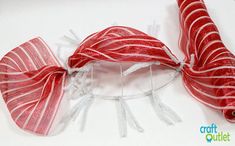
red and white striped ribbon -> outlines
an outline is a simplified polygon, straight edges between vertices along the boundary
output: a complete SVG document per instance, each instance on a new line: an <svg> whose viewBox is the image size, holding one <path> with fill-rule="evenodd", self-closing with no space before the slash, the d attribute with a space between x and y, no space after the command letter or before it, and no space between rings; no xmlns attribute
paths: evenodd
<svg viewBox="0 0 235 146"><path fill-rule="evenodd" d="M180 11L181 35L179 45L181 49L184 53L186 57L185 60L186 62L190 62L190 56L194 56L194 63L192 67L184 68L183 73L183 78L185 86L190 93L199 101L210 107L221 110L227 120L231 122L235 122L235 58L233 54L226 48L222 41L217 28L208 13L205 4L203 0L178 0L179 10Z"/></svg>
<svg viewBox="0 0 235 146"><path fill-rule="evenodd" d="M58 109L61 100L63 96L63 87L65 83L67 71L61 68L59 63L51 51L45 43L41 38L35 38L19 46L8 53L1 59L0 64L0 87L3 98L11 114L12 118L18 126L28 131L43 135L47 135L52 124Z"/></svg>
<svg viewBox="0 0 235 146"><path fill-rule="evenodd" d="M177 70L181 70L185 86L192 96L201 102L210 107L221 110L228 121L235 123L235 56L226 48L221 39L217 28L211 19L204 4L203 0L178 0L180 12L181 33L179 46L185 55L185 59L182 64L163 43L155 38L133 28L121 26L113 26L93 34L89 36L82 42L73 55L68 58L68 65L71 69L69 71L61 67L61 66L45 42L40 38L36 38L29 41L12 50L3 57L0 62L0 87L3 98L10 112L13 119L19 127L32 132L43 135L47 135L53 122L63 96L65 84L67 77L71 75L71 70L78 71L77 68L81 68L91 61L126 62L144 62L150 63L157 62L163 65Z"/></svg>

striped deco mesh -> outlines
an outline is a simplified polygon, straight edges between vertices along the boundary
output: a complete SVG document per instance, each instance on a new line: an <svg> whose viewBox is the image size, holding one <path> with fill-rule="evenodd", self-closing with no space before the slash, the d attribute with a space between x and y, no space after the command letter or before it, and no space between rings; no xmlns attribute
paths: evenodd
<svg viewBox="0 0 235 146"><path fill-rule="evenodd" d="M67 65L71 69L77 69L86 66L89 62L96 61L104 61L122 63L128 62L137 63L145 63L158 62L164 66L181 71L184 85L190 94L196 99L202 103L210 107L221 111L226 119L231 122L235 122L235 63L234 55L226 48L221 39L217 28L211 19L204 4L203 0L178 0L181 29L181 33L179 42L179 46L185 55L184 61L179 61L163 43L157 39L133 28L121 26L113 26L92 34L85 39L68 59ZM57 113L64 94L64 88L68 79L71 75L67 69L63 68L55 57L50 49L41 38L35 38L19 46L12 50L3 57L0 62L0 89L4 100L10 113L12 118L19 127L25 130L42 135L48 135Z"/></svg>

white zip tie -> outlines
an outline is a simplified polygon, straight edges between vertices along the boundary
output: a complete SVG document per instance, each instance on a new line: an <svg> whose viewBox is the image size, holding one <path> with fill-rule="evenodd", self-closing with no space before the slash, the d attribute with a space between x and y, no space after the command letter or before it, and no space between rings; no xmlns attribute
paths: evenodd
<svg viewBox="0 0 235 146"><path fill-rule="evenodd" d="M121 99L124 93L123 92L123 77L122 66L120 63L120 67L121 83L121 95L118 99L117 108L118 114L119 128L120 136L122 137L126 137L127 135L127 123L126 116L126 112L124 108L122 102L124 101L122 100Z"/></svg>
<svg viewBox="0 0 235 146"><path fill-rule="evenodd" d="M64 35L65 40L67 40L70 44L74 45L79 46L79 45L81 41L81 40L71 28L69 31L72 35L73 37L74 38Z"/></svg>
<svg viewBox="0 0 235 146"><path fill-rule="evenodd" d="M127 121L130 126L131 127L135 129L140 132L142 132L144 131L142 127L141 127L132 113L128 105L123 98L122 98L124 94L123 91L123 71L122 66L120 63L120 67L121 83L121 96L119 96L118 100L118 104L117 108L118 114L119 127L120 135L121 137L125 137L127 134Z"/></svg>
<svg viewBox="0 0 235 146"><path fill-rule="evenodd" d="M156 100L156 98L159 98L154 92L151 98L151 103L156 114L159 118L159 119L168 125L173 125L173 121L172 123L171 121L167 116L166 118L166 114L165 116L162 110L162 105L159 104L159 101Z"/></svg>
<svg viewBox="0 0 235 146"><path fill-rule="evenodd" d="M89 99L91 96L92 95L85 97L82 99L72 108L71 113L72 120L75 121L84 107L89 103Z"/></svg>
<svg viewBox="0 0 235 146"><path fill-rule="evenodd" d="M71 28L69 31L73 36L74 38L78 43L79 44L80 44L81 40L77 35Z"/></svg>
<svg viewBox="0 0 235 146"><path fill-rule="evenodd" d="M68 36L64 35L65 40L69 42L70 44L74 45L78 45L79 43L74 39Z"/></svg>
<svg viewBox="0 0 235 146"><path fill-rule="evenodd" d="M125 110L124 110L120 101L121 100L117 100L116 105L118 117L119 131L121 137L126 137L127 135L127 128L126 119L126 115Z"/></svg>
<svg viewBox="0 0 235 146"><path fill-rule="evenodd" d="M195 55L193 54L191 54L190 63L190 64L191 69L194 65L195 61Z"/></svg>
<svg viewBox="0 0 235 146"><path fill-rule="evenodd" d="M93 90L94 88L93 81L94 83L94 69L92 65L91 72L91 84L92 82L91 87L92 88L91 91L90 96L85 97L86 101L85 103L82 103L81 107L77 109L78 111L77 110L77 115L75 115L75 119L80 113L82 109L83 111L83 115L81 120L82 120L80 128L80 131L83 131L85 127L87 116L89 108L90 110L91 105L94 100ZM81 109L80 111L78 110Z"/></svg>
<svg viewBox="0 0 235 146"><path fill-rule="evenodd" d="M79 96L80 100L69 110L69 113L65 114L65 115L60 122L60 125L61 123L64 129L72 119L74 122L78 117L83 110L83 115L81 121L82 119L80 130L83 131L85 126L87 116L88 112L89 109L94 99L94 97L93 93L89 93L91 94L85 94L81 97L82 96ZM76 81L78 74L77 72L76 76L71 78L70 84L66 86L65 90L70 87L74 85L76 83L75 79ZM91 72L91 79L93 83L93 66L92 65ZM93 84L92 85L91 84L93 90ZM72 95L69 96L72 97ZM83 88L85 87L84 85ZM85 78L84 76L83 78Z"/></svg>
<svg viewBox="0 0 235 146"><path fill-rule="evenodd" d="M122 105L125 110L126 116L127 116L127 120L130 126L134 129L135 129L140 132L144 132L144 129L140 126L138 122L132 113L127 103L121 98L118 100L120 100Z"/></svg>
<svg viewBox="0 0 235 146"><path fill-rule="evenodd" d="M150 96L151 102L153 106L155 112L161 120L165 122L165 123L169 125L173 125L172 119L175 122L180 122L181 120L181 119L177 114L177 113L173 111L170 107L161 102L159 95L158 97L155 91L154 90L153 77L152 66L150 66L150 72L151 84L152 92L152 96Z"/></svg>
<svg viewBox="0 0 235 146"><path fill-rule="evenodd" d="M160 29L160 25L158 24L157 24L154 20L152 24L147 26L147 34L154 37L157 37Z"/></svg>
<svg viewBox="0 0 235 146"><path fill-rule="evenodd" d="M166 46L163 46L162 48L165 52L176 64L180 63L180 61L170 52L171 51L167 49Z"/></svg>
<svg viewBox="0 0 235 146"><path fill-rule="evenodd" d="M165 122L166 124L171 125L173 124L170 120L166 118L166 117L162 112L162 110L159 104L159 100L160 100L158 96L156 96L156 94L153 89L154 89L153 81L153 77L152 66L150 66L150 76L151 82L152 96L150 96L151 103L153 107L155 112L158 116L160 119L161 120Z"/></svg>
<svg viewBox="0 0 235 146"><path fill-rule="evenodd" d="M123 72L123 76L126 76L138 70L149 66L155 64L156 65L160 65L160 62L151 62L147 63L138 63L133 65Z"/></svg>
<svg viewBox="0 0 235 146"><path fill-rule="evenodd" d="M91 97L89 97L89 101L84 110L84 111L81 124L80 131L84 131L84 130L86 123L88 112L94 100L94 96L93 92L94 88L94 64L92 64L91 69Z"/></svg>

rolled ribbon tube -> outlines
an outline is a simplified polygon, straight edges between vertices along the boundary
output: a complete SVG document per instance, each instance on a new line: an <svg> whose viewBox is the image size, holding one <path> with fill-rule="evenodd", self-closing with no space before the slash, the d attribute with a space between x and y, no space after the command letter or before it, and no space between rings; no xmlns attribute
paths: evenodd
<svg viewBox="0 0 235 146"><path fill-rule="evenodd" d="M231 122L235 122L235 65L235 58L233 54L226 48L221 39L218 29L208 14L207 9L203 0L178 0L179 12L180 12L179 16L181 27L181 34L179 44L179 46L185 55L185 62L190 63L191 57L189 56L193 56L193 63L191 67L184 67L182 74L185 86L190 93L199 101L208 106L222 111L224 116L227 120Z"/></svg>

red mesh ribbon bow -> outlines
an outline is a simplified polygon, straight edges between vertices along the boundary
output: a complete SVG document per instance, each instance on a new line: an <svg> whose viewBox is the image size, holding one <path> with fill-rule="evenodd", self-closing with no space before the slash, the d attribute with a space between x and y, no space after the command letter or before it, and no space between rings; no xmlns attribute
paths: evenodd
<svg viewBox="0 0 235 146"><path fill-rule="evenodd" d="M35 38L25 43L14 49L8 53L1 59L0 64L0 87L3 98L12 117L18 126L29 131L40 134L47 135L51 126L61 100L63 96L63 87L65 83L65 78L67 73L65 69L61 68L59 63L45 43L39 38Z"/></svg>
<svg viewBox="0 0 235 146"><path fill-rule="evenodd" d="M86 38L68 60L68 66L71 68L79 68L92 61L127 62L160 62L161 65L176 69L182 69L182 73L185 86L194 97L201 102L211 107L221 110L227 120L234 122L235 98L234 100L235 89L234 55L226 49L221 40L216 27L210 18L207 12L203 1L197 0L179 0L180 12L180 17L182 29L182 35L180 43L180 47L184 52L186 57L184 63L181 63L162 42L144 33L132 28L119 26L114 26L93 34ZM69 76L66 69L62 68L48 47L40 38L37 38L25 43L14 49L4 56L0 62L0 87L4 101L5 101L13 119L19 127L32 132L43 135L47 135L55 117L62 97L64 92L63 88L66 82L66 77Z"/></svg>

